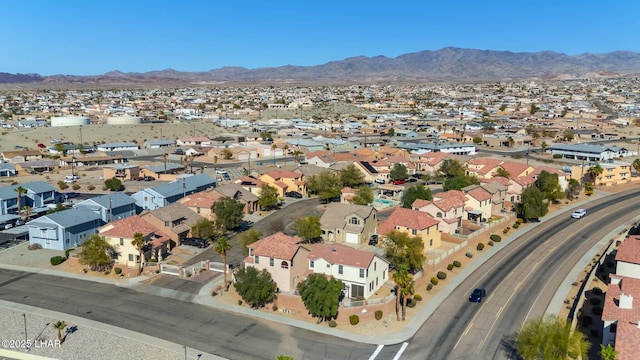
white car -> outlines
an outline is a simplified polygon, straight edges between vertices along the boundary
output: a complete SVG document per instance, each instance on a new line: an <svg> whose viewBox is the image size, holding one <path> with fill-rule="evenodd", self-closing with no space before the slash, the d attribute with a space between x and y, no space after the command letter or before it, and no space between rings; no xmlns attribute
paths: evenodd
<svg viewBox="0 0 640 360"><path fill-rule="evenodd" d="M574 211L571 216L572 218L577 219L584 217L586 214L586 210L584 209L578 209Z"/></svg>
<svg viewBox="0 0 640 360"><path fill-rule="evenodd" d="M224 169L216 169L216 173L219 174L227 174L227 171Z"/></svg>

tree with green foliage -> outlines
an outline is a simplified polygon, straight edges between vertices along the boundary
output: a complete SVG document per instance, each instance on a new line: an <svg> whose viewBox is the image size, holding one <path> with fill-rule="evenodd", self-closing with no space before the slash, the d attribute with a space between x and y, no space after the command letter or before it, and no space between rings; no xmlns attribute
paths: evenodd
<svg viewBox="0 0 640 360"><path fill-rule="evenodd" d="M218 222L209 220L205 218L201 218L192 226L191 230L191 234L195 237L205 239L210 241L215 239L217 236L221 236L224 232L224 230Z"/></svg>
<svg viewBox="0 0 640 360"><path fill-rule="evenodd" d="M19 186L14 189L14 190L17 194L16 198L17 204L17 212L19 216L20 212L20 211L22 208L21 203L22 205L22 196L27 193L27 189L26 189L21 186Z"/></svg>
<svg viewBox="0 0 640 360"><path fill-rule="evenodd" d="M343 286L342 281L332 277L330 281L325 274L318 273L314 273L298 284L297 288L305 307L313 317L317 317L321 320L328 320L336 317L338 313L340 297L342 296Z"/></svg>
<svg viewBox="0 0 640 360"><path fill-rule="evenodd" d="M542 193L545 199L552 202L556 202L561 199L565 198L565 194L562 189L559 183L558 174L552 174L548 172L543 170L538 176L534 184Z"/></svg>
<svg viewBox="0 0 640 360"><path fill-rule="evenodd" d="M617 360L618 358L618 353L615 349L610 343L606 347L602 344L600 344L600 350L599 354L602 359L603 360Z"/></svg>
<svg viewBox="0 0 640 360"><path fill-rule="evenodd" d="M521 202L516 205L516 210L518 217L528 221L539 218L547 214L549 202L545 199L543 194L537 186L530 186L524 190L521 196Z"/></svg>
<svg viewBox="0 0 640 360"><path fill-rule="evenodd" d="M144 252L143 252L146 242L142 233L138 232L136 232L132 241L131 240L131 244L135 247L138 252L139 260L139 273L142 273L143 269L144 256Z"/></svg>
<svg viewBox="0 0 640 360"><path fill-rule="evenodd" d="M482 142L482 138L480 137L474 137L473 140L472 140L475 145L480 145Z"/></svg>
<svg viewBox="0 0 640 360"><path fill-rule="evenodd" d="M447 178L460 177L465 176L466 170L464 166L456 159L445 159L439 169L439 172Z"/></svg>
<svg viewBox="0 0 640 360"><path fill-rule="evenodd" d="M217 239L217 243L215 249L216 252L222 256L224 266L223 269L225 289L224 291L228 291L227 284L227 251L231 250L232 245L227 241L226 237L221 237Z"/></svg>
<svg viewBox="0 0 640 360"><path fill-rule="evenodd" d="M360 205L367 205L373 203L374 199L374 195L373 192L369 186L361 186L356 189L355 194L355 195L352 200L353 204Z"/></svg>
<svg viewBox="0 0 640 360"><path fill-rule="evenodd" d="M506 111L504 110L508 107L507 106L506 104L502 104L499 108L500 111Z"/></svg>
<svg viewBox="0 0 640 360"><path fill-rule="evenodd" d="M426 258L424 254L424 244L422 240L419 236L410 237L407 233L396 231L390 232L392 233L387 234L384 241L385 255L391 266L397 268L402 264L406 265L408 269L411 273L415 273L421 269Z"/></svg>
<svg viewBox="0 0 640 360"><path fill-rule="evenodd" d="M339 176L341 183L345 186L351 187L355 187L364 183L365 181L363 173L353 164L351 164L339 171Z"/></svg>
<svg viewBox="0 0 640 360"><path fill-rule="evenodd" d="M63 339L62 335L62 331L67 327L67 325L65 321L58 321L54 323L53 322L52 327L57 330L57 336L59 343L62 343Z"/></svg>
<svg viewBox="0 0 640 360"><path fill-rule="evenodd" d="M496 176L501 177L508 179L511 177L510 173L504 168L503 167L499 167L496 171Z"/></svg>
<svg viewBox="0 0 640 360"><path fill-rule="evenodd" d="M590 344L586 336L578 330L573 330L570 323L553 315L548 316L527 321L516 335L516 349L519 356L524 360L536 360L577 359L587 359Z"/></svg>
<svg viewBox="0 0 640 360"><path fill-rule="evenodd" d="M114 250L112 246L98 234L91 235L91 236L81 244L81 250L79 256L79 262L83 265L89 266L92 271L105 271L111 268L113 261Z"/></svg>
<svg viewBox="0 0 640 360"><path fill-rule="evenodd" d="M273 280L270 273L265 269L259 271L255 268L251 266L247 266L239 269L235 274L236 281L234 285L236 291L248 305L254 308L259 308L270 302L274 299L277 287L277 285Z"/></svg>
<svg viewBox="0 0 640 360"><path fill-rule="evenodd" d="M267 209L271 208L277 204L278 200L278 190L275 188L267 184L263 184L260 189L260 195L258 198L258 205L263 209Z"/></svg>
<svg viewBox="0 0 640 360"><path fill-rule="evenodd" d="M224 160L229 160L233 157L233 153L228 149L226 148L222 150L221 154Z"/></svg>
<svg viewBox="0 0 640 360"><path fill-rule="evenodd" d="M638 158L633 161L632 166L634 169L636 173L636 177L639 176L640 172L640 158Z"/></svg>
<svg viewBox="0 0 640 360"><path fill-rule="evenodd" d="M320 238L322 233L320 225L320 217L316 216L308 216L306 217L298 218L291 227L291 228L297 232L297 236L303 239L307 242L311 242L312 240Z"/></svg>
<svg viewBox="0 0 640 360"><path fill-rule="evenodd" d="M240 234L240 243L242 244L243 248L243 252L244 256L248 256L248 250L247 246L259 240L263 235L263 233L252 228Z"/></svg>
<svg viewBox="0 0 640 360"><path fill-rule="evenodd" d="M421 184L417 184L419 185L412 186L407 189L401 199L401 206L404 208L411 208L411 206L416 199L428 200L432 200L433 198L430 188L426 188Z"/></svg>
<svg viewBox="0 0 640 360"><path fill-rule="evenodd" d="M119 191L123 189L123 185L120 179L114 178L109 178L111 179L106 179L104 182L105 187L111 191Z"/></svg>
<svg viewBox="0 0 640 360"><path fill-rule="evenodd" d="M577 179L573 178L569 180L568 184L567 193L566 195L569 200L571 200L580 193L582 187L580 183Z"/></svg>
<svg viewBox="0 0 640 360"><path fill-rule="evenodd" d="M278 355L276 359L277 360L294 360L294 357L286 355Z"/></svg>
<svg viewBox="0 0 640 360"><path fill-rule="evenodd" d="M406 320L406 307L407 301L415 292L415 283L412 277L409 273L408 268L406 264L400 264L393 275L393 279L396 284L397 289L396 292L396 310L397 320L400 321L400 317L398 315L398 300L401 304L402 310L402 316L401 320L404 321Z"/></svg>
<svg viewBox="0 0 640 360"><path fill-rule="evenodd" d="M330 199L340 196L341 190L343 186L338 175L326 170L324 170L318 174L311 176L306 183L307 191L313 194L317 194L320 200L327 201Z"/></svg>
<svg viewBox="0 0 640 360"><path fill-rule="evenodd" d="M443 191L454 190L459 190L470 185L474 185L479 184L479 180L474 176L468 176L458 176L446 179L443 184Z"/></svg>
<svg viewBox="0 0 640 360"><path fill-rule="evenodd" d="M407 167L403 164L399 163L395 163L392 168L390 172L390 176L391 180L406 180L408 177Z"/></svg>
<svg viewBox="0 0 640 360"><path fill-rule="evenodd" d="M224 229L228 230L237 228L241 223L243 216L244 205L238 200L228 197L222 197L212 205L212 212L217 216L217 220Z"/></svg>
<svg viewBox="0 0 640 360"><path fill-rule="evenodd" d="M596 165L592 165L587 171L587 175L588 174L591 180L591 183L595 185L598 178L604 171L600 164L594 164Z"/></svg>
<svg viewBox="0 0 640 360"><path fill-rule="evenodd" d="M395 129L393 128L389 128L386 134L387 136L391 137L395 136Z"/></svg>
<svg viewBox="0 0 640 360"><path fill-rule="evenodd" d="M563 133L563 138L567 141L572 141L574 138L574 133L573 135L572 131L567 129Z"/></svg>

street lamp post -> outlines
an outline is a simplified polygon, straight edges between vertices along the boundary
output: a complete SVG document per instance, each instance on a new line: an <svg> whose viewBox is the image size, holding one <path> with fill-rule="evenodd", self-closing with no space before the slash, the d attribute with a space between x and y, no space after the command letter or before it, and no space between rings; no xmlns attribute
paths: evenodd
<svg viewBox="0 0 640 360"><path fill-rule="evenodd" d="M25 339L25 344L29 343L28 342L27 327L26 319L26 315L27 314L23 313L24 323Z"/></svg>
<svg viewBox="0 0 640 360"><path fill-rule="evenodd" d="M76 157L74 156L72 156L72 176L75 181L75 173L74 169L75 167Z"/></svg>

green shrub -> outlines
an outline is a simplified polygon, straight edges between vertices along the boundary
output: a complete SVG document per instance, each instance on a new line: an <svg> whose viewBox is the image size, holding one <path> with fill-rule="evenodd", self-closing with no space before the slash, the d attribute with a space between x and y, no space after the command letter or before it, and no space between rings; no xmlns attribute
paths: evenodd
<svg viewBox="0 0 640 360"><path fill-rule="evenodd" d="M272 306L272 311L274 311L274 312L278 310L278 307L275 305Z"/></svg>
<svg viewBox="0 0 640 360"><path fill-rule="evenodd" d="M464 254L466 255L465 256L469 258L472 258L473 257L473 253L469 252L468 252Z"/></svg>
<svg viewBox="0 0 640 360"><path fill-rule="evenodd" d="M104 271L103 275L104 274L105 275L109 275L110 273L110 271Z"/></svg>
<svg viewBox="0 0 640 360"><path fill-rule="evenodd" d="M91 191L94 190L95 190L95 186L93 185L88 185L87 189Z"/></svg>
<svg viewBox="0 0 640 360"><path fill-rule="evenodd" d="M51 265L55 266L61 264L63 261L64 263L65 258L61 256L54 256L50 258L50 261Z"/></svg>
<svg viewBox="0 0 640 360"><path fill-rule="evenodd" d="M433 284L431 283L429 283L426 288L427 292L428 291L432 290L433 286Z"/></svg>
<svg viewBox="0 0 640 360"><path fill-rule="evenodd" d="M462 265L461 262L456 260L456 261L453 262L453 264L454 266L459 268Z"/></svg>
<svg viewBox="0 0 640 360"><path fill-rule="evenodd" d="M243 303L243 301L239 299L238 301L238 305L242 305Z"/></svg>
<svg viewBox="0 0 640 360"><path fill-rule="evenodd" d="M490 246L494 246L494 242L493 241L489 241L488 244Z"/></svg>
<svg viewBox="0 0 640 360"><path fill-rule="evenodd" d="M337 327L337 324L335 320L330 320L328 326L329 324L329 327L333 328Z"/></svg>
<svg viewBox="0 0 640 360"><path fill-rule="evenodd" d="M482 251L484 249L485 245L482 243L478 243L476 247L476 248L478 251Z"/></svg>
<svg viewBox="0 0 640 360"><path fill-rule="evenodd" d="M73 190L78 190L82 187L78 184L74 184L72 187Z"/></svg>
<svg viewBox="0 0 640 360"><path fill-rule="evenodd" d="M383 311L381 310L376 310L374 314L376 320L381 320L383 315Z"/></svg>
<svg viewBox="0 0 640 360"><path fill-rule="evenodd" d="M515 223L511 226L515 229L519 228L520 224L516 222L517 223Z"/></svg>
<svg viewBox="0 0 640 360"><path fill-rule="evenodd" d="M453 270L454 266L453 264L448 264L447 266L447 270L449 270L449 271Z"/></svg>
<svg viewBox="0 0 640 360"><path fill-rule="evenodd" d="M416 301L420 301L422 300L422 296L418 294L415 294L413 297L414 300Z"/></svg>
<svg viewBox="0 0 640 360"><path fill-rule="evenodd" d="M65 256L68 260L70 254L74 249L73 248L65 250Z"/></svg>
<svg viewBox="0 0 640 360"><path fill-rule="evenodd" d="M115 274L120 275L122 273L122 269L119 267L115 267L114 270Z"/></svg>
<svg viewBox="0 0 640 360"><path fill-rule="evenodd" d="M553 158L556 159L560 159L562 158L562 154L553 154Z"/></svg>
<svg viewBox="0 0 640 360"><path fill-rule="evenodd" d="M410 308L412 308L416 306L417 302L412 298L411 298L407 300L406 306Z"/></svg>
<svg viewBox="0 0 640 360"><path fill-rule="evenodd" d="M351 325L357 325L359 322L359 316L355 314L354 314L350 316L349 319Z"/></svg>
<svg viewBox="0 0 640 360"><path fill-rule="evenodd" d="M509 227L507 227L503 229L503 234L504 234L508 233L511 228Z"/></svg>
<svg viewBox="0 0 640 360"><path fill-rule="evenodd" d="M437 278L441 280L442 280L446 279L447 275L447 273L440 271L437 274Z"/></svg>
<svg viewBox="0 0 640 360"><path fill-rule="evenodd" d="M430 281L432 283L430 284L437 285L438 285L439 281L440 280L436 277L432 277Z"/></svg>
<svg viewBox="0 0 640 360"><path fill-rule="evenodd" d="M149 259L148 262L152 262L154 263L159 261L157 259L152 257L152 258Z"/></svg>
<svg viewBox="0 0 640 360"><path fill-rule="evenodd" d="M490 237L491 240L495 242L500 242L501 240L501 236L496 234L491 234Z"/></svg>
<svg viewBox="0 0 640 360"><path fill-rule="evenodd" d="M517 218L516 222L519 224L520 224L524 223L524 219L521 218Z"/></svg>

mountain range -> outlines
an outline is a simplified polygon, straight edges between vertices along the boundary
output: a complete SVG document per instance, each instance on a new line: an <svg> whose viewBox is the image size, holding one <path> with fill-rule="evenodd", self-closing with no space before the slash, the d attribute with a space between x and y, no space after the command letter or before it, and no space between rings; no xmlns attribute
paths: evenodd
<svg viewBox="0 0 640 360"><path fill-rule="evenodd" d="M640 72L640 53L625 51L596 54L587 53L573 56L550 51L534 52L517 52L467 49L448 47L434 51L427 50L414 53L404 54L394 58L379 56L372 57L358 56L314 66L286 66L249 69L241 67L226 67L200 72L184 72L171 69L141 73L126 73L114 71L99 75L86 76L70 75L43 76L36 74L18 74L0 73L0 83L11 84L21 83L50 84L152 84L157 83L196 84L305 84L396 83L455 82L484 81L503 81L533 79L550 80L635 76Z"/></svg>

